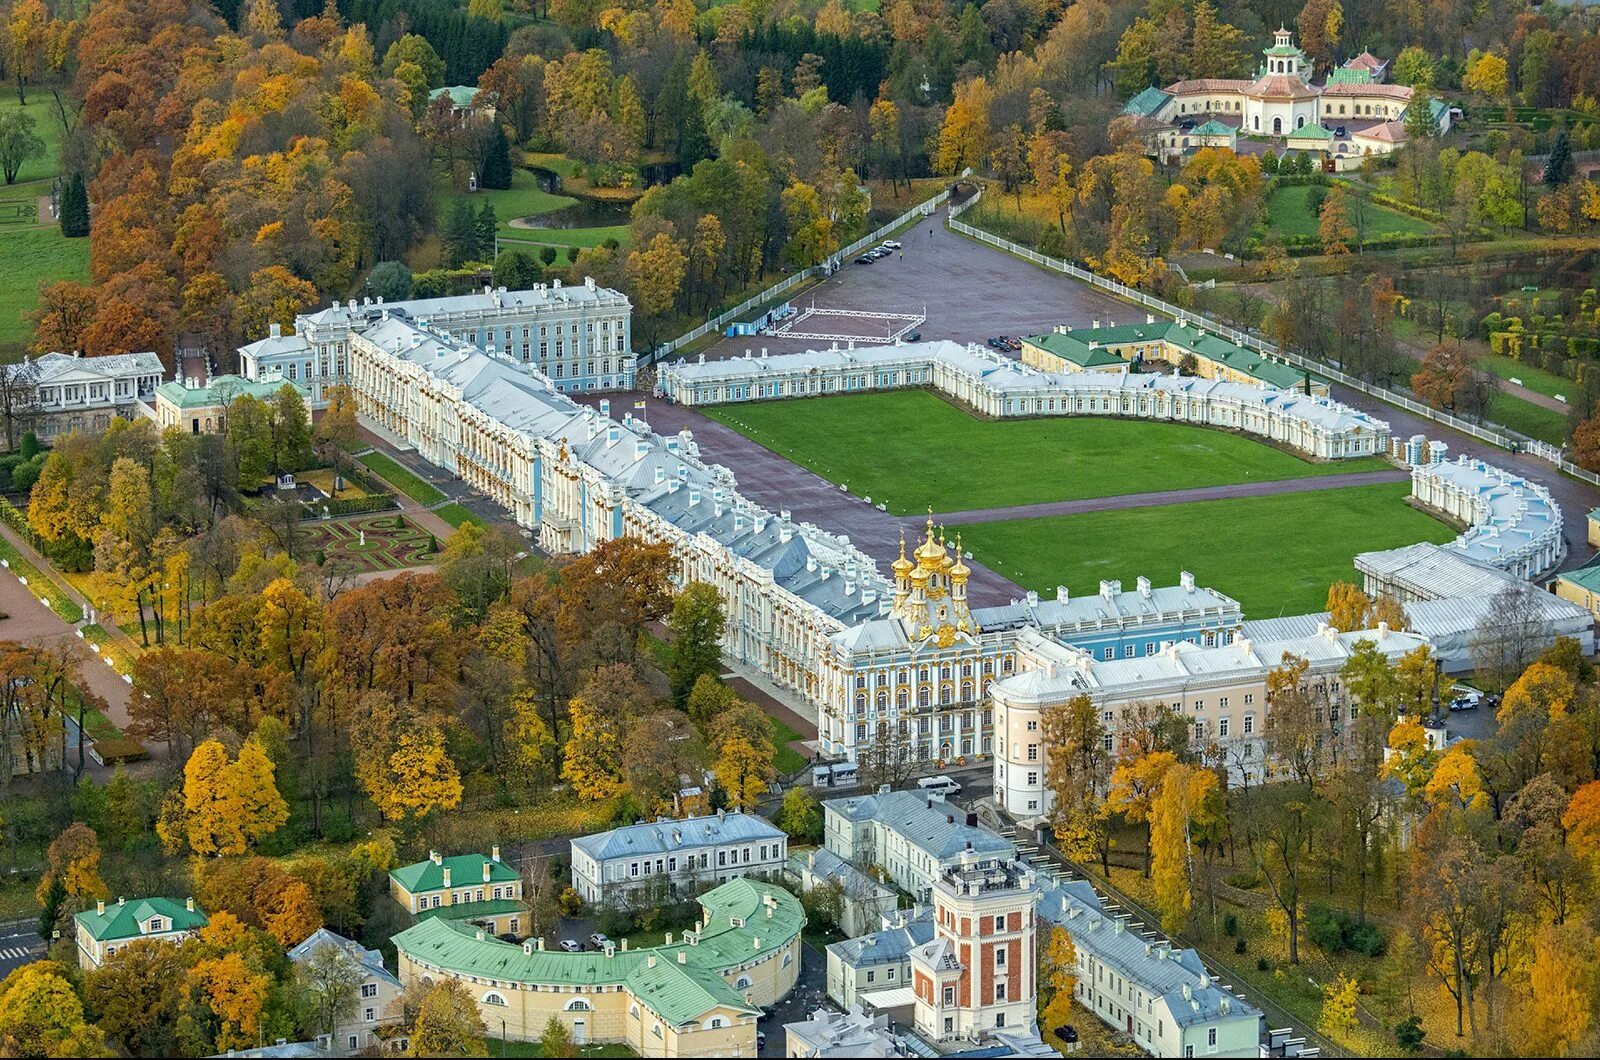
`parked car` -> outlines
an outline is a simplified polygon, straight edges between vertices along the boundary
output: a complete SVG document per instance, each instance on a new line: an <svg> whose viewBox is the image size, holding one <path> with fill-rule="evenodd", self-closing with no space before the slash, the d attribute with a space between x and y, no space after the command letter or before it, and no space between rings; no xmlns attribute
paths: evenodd
<svg viewBox="0 0 1600 1060"><path fill-rule="evenodd" d="M560 942L560 948L564 951L570 953L576 953L583 952L583 945L575 940L565 939Z"/></svg>
<svg viewBox="0 0 1600 1060"><path fill-rule="evenodd" d="M756 1035L756 1042L758 1050L765 1048L766 1042L766 1035L764 1031L758 1031Z"/></svg>
<svg viewBox="0 0 1600 1060"><path fill-rule="evenodd" d="M1339 138L1343 138L1347 136L1347 128L1344 126L1338 126L1334 132L1335 136Z"/></svg>
<svg viewBox="0 0 1600 1060"><path fill-rule="evenodd" d="M920 331L914 331L905 336L905 341L910 342L920 342L922 337Z"/></svg>
<svg viewBox="0 0 1600 1060"><path fill-rule="evenodd" d="M864 265L873 263L876 259L868 255L863 255L854 260L858 264L862 264Z"/></svg>
<svg viewBox="0 0 1600 1060"><path fill-rule="evenodd" d="M987 346L998 350L1002 350L1006 348L1005 341L1001 338L992 337L987 340Z"/></svg>
<svg viewBox="0 0 1600 1060"><path fill-rule="evenodd" d="M1461 711L1478 709L1483 700L1483 694L1479 691L1466 685L1457 685L1454 690L1449 706L1450 711Z"/></svg>
<svg viewBox="0 0 1600 1060"><path fill-rule="evenodd" d="M892 251L896 251L902 249L902 245L899 241L889 240L883 243L881 246Z"/></svg>
<svg viewBox="0 0 1600 1060"><path fill-rule="evenodd" d="M918 788L924 793L941 795L947 798L957 795L961 792L961 785L945 774L939 776L923 778L918 781Z"/></svg>
<svg viewBox="0 0 1600 1060"><path fill-rule="evenodd" d="M590 935L589 940L594 949L599 950L611 941L605 933L601 932L596 932Z"/></svg>

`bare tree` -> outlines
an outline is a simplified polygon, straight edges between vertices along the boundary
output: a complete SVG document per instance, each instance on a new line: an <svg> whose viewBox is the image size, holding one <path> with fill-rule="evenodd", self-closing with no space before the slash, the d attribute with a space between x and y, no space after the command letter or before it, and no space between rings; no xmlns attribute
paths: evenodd
<svg viewBox="0 0 1600 1060"><path fill-rule="evenodd" d="M898 786L908 781L914 773L917 757L904 727L908 724L904 719L896 723L880 720L871 740L858 754L858 763L863 783L872 789L882 785Z"/></svg>
<svg viewBox="0 0 1600 1060"><path fill-rule="evenodd" d="M523 874L523 900L527 910L527 938L545 938L558 924L561 910L559 898L565 883L554 874L553 855L534 855L527 860Z"/></svg>
<svg viewBox="0 0 1600 1060"><path fill-rule="evenodd" d="M1470 649L1479 678L1494 687L1502 689L1510 685L1537 656L1541 650L1542 626L1537 589L1529 583L1519 580L1497 593L1472 639Z"/></svg>
<svg viewBox="0 0 1600 1060"><path fill-rule="evenodd" d="M0 366L0 421L3 421L6 449L13 452L18 449L23 435L34 427L39 411L37 366L26 358L22 363Z"/></svg>

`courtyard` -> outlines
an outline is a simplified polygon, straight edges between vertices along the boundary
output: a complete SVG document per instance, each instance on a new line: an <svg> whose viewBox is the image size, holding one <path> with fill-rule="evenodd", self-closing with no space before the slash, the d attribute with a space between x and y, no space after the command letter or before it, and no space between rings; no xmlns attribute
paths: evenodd
<svg viewBox="0 0 1600 1060"><path fill-rule="evenodd" d="M1369 472L1391 467L1377 458L1317 463L1245 436L1196 426L1143 420L1087 417L992 420L979 419L930 392L916 390L720 406L706 410L709 417L769 449L895 514L940 513L1231 484Z"/></svg>

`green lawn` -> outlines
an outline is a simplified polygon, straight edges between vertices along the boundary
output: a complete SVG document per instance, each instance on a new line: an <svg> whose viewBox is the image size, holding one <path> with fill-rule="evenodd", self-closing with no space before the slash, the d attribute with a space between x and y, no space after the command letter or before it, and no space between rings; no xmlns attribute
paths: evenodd
<svg viewBox="0 0 1600 1060"><path fill-rule="evenodd" d="M18 362L34 333L25 315L37 307L39 285L64 279L88 280L89 239L64 239L56 226L31 228L0 229L0 260L7 262L6 279L0 286L0 362Z"/></svg>
<svg viewBox="0 0 1600 1060"><path fill-rule="evenodd" d="M447 499L445 494L385 454L374 451L358 456L361 463L413 500L425 505L431 505Z"/></svg>
<svg viewBox="0 0 1600 1060"><path fill-rule="evenodd" d="M1267 204L1269 225L1285 237L1314 236L1318 234L1319 218L1308 209L1308 198L1314 189L1330 190L1318 185L1296 185L1275 188ZM1432 232L1435 228L1430 222L1375 204L1367 203L1365 218L1368 238L1394 234L1423 234ZM1350 221L1355 222L1353 214Z"/></svg>
<svg viewBox="0 0 1600 1060"><path fill-rule="evenodd" d="M1101 579L1120 579L1126 587L1143 574L1159 585L1176 583L1180 569L1194 572L1198 583L1238 598L1247 616L1256 619L1323 610L1331 582L1354 579L1353 556L1363 551L1393 548L1422 541L1442 543L1455 538L1455 530L1404 504L1410 484L1395 483L1298 494L1201 502L1160 507L963 526L963 542L979 561L1024 586L1048 594L1063 583L1075 594L1096 593Z"/></svg>
<svg viewBox="0 0 1600 1060"><path fill-rule="evenodd" d="M1496 392L1491 399L1485 418L1528 436L1557 445L1561 444L1566 430L1567 418L1564 413L1536 405L1526 399L1503 392Z"/></svg>
<svg viewBox="0 0 1600 1060"><path fill-rule="evenodd" d="M33 131L45 144L41 154L27 160L18 171L17 183L53 178L56 174L58 155L63 132L55 101L49 93L31 89L26 107L20 107L14 89L5 92L0 101L0 114L8 114L21 110L31 116L34 122ZM49 194L48 184L41 194ZM12 188L3 188L6 193Z"/></svg>
<svg viewBox="0 0 1600 1060"><path fill-rule="evenodd" d="M459 503L450 503L435 510L435 514L455 528L460 529L462 525L468 522L472 522L482 526L484 522Z"/></svg>
<svg viewBox="0 0 1600 1060"><path fill-rule="evenodd" d="M1376 469L1387 465L1373 458L1319 465L1237 434L1180 424L1086 416L982 421L922 390L735 405L708 409L709 415L769 449L899 514L915 514L930 506L940 512L1129 494L1261 480L1278 480Z"/></svg>
<svg viewBox="0 0 1600 1060"><path fill-rule="evenodd" d="M585 228L547 228L535 229L515 227L503 224L498 229L501 249L533 249L536 254L538 247L546 246L587 248L600 245L610 239L615 239L618 243L626 245L629 239L630 226L626 224Z"/></svg>
<svg viewBox="0 0 1600 1060"><path fill-rule="evenodd" d="M512 218L542 214L574 204L577 200L569 197L548 193L539 188L535 174L528 170L519 167L513 169L512 188L498 190L486 189L473 193L457 191L442 172L438 177L440 217L447 218L456 201L464 199L470 203L475 211L481 209L484 202L492 202L498 221L503 225Z"/></svg>
<svg viewBox="0 0 1600 1060"><path fill-rule="evenodd" d="M808 760L805 755L791 747L790 743L801 739L801 734L782 720L770 714L768 716L772 724L772 734L777 749L774 764L779 771L786 774L791 774L805 765Z"/></svg>
<svg viewBox="0 0 1600 1060"><path fill-rule="evenodd" d="M492 1034L484 1040L488 1057L538 1058L545 1056L538 1042L502 1041ZM581 1057L631 1057L637 1055L623 1043L611 1043L600 1045L589 1045L580 1047L577 1055Z"/></svg>
<svg viewBox="0 0 1600 1060"><path fill-rule="evenodd" d="M1578 385L1574 380L1549 372L1537 366L1523 363L1504 355L1486 354L1478 358L1478 366L1498 378L1508 380L1515 378L1526 388L1551 397L1562 395L1570 398Z"/></svg>

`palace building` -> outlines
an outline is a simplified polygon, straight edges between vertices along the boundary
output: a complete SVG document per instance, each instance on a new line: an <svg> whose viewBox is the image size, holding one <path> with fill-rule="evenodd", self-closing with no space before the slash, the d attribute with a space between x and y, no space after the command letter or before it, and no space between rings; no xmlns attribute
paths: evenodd
<svg viewBox="0 0 1600 1060"><path fill-rule="evenodd" d="M240 373L253 380L285 380L303 385L311 394L314 407L322 407L328 386L350 382L352 338L391 318L407 319L509 361L533 365L562 393L632 388L636 361L631 349L631 304L621 292L596 286L592 279L581 286L565 286L558 280L521 291L487 287L471 294L385 303L382 298L352 300L298 316L294 332L286 335L278 324L271 325L267 337L239 348Z"/></svg>
<svg viewBox="0 0 1600 1060"><path fill-rule="evenodd" d="M1130 124L1144 137L1149 150L1169 160L1206 146L1227 146L1240 151L1299 149L1311 152L1340 170L1355 168L1365 156L1388 154L1406 141L1405 117L1413 96L1412 88L1382 82L1389 65L1366 53L1346 62L1319 84L1313 82L1313 63L1293 42L1291 31L1279 28L1253 79L1210 78L1183 80L1163 88L1148 87L1128 101L1119 120ZM1430 116L1441 132L1449 130L1452 118L1449 107L1430 99Z"/></svg>

